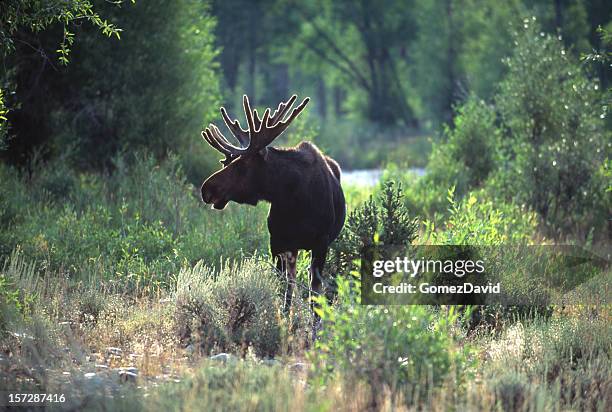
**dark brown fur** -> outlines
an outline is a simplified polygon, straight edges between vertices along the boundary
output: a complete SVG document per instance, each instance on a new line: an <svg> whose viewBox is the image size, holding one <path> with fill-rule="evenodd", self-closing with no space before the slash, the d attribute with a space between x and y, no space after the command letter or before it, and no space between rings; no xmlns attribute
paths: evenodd
<svg viewBox="0 0 612 412"><path fill-rule="evenodd" d="M290 308L292 291L295 281L295 265L298 250L310 250L312 254L311 268L312 288L316 293L321 291L322 272L330 243L338 236L345 220L345 201L340 182L340 167L333 159L322 154L313 143L303 142L293 148L269 148L237 157L207 179L201 187L202 200L217 209L223 209L229 201L254 205L261 200L271 203L268 219L271 253L276 258L278 270L282 273L286 273L288 282L285 298L285 309Z"/></svg>

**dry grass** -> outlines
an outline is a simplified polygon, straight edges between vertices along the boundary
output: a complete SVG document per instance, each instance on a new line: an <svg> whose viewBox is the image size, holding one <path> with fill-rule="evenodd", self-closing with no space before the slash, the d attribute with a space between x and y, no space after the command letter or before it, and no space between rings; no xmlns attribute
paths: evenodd
<svg viewBox="0 0 612 412"><path fill-rule="evenodd" d="M300 317L282 321L282 350L274 362L262 360L248 350L244 358L234 357L225 362L211 360L194 345L185 347L178 333L175 296L170 292L157 289L144 290L137 294L127 294L94 274L89 281L71 282L60 272L48 272L29 263L15 253L1 271L27 298L19 319L11 321L9 331L1 340L0 384L3 388L37 390L66 394L68 400L63 409L114 410L195 410L208 409L239 410L344 411L367 410L398 411L497 410L501 411L608 410L612 402L611 361L612 307L574 307L556 311L552 317L508 322L497 331L482 330L468 337L466 343L478 349L479 365L459 380L452 372L437 386L426 380L392 388L337 375L323 383L308 365L296 365L309 350L299 336ZM134 382L124 371L131 367L138 369Z"/></svg>

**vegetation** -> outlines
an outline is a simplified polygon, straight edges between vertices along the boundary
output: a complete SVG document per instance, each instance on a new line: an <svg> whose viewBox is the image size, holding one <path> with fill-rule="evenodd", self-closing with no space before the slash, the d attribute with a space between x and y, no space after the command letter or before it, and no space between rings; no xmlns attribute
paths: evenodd
<svg viewBox="0 0 612 412"><path fill-rule="evenodd" d="M0 246L0 388L66 394L66 403L50 406L68 410L228 410L610 410L612 366L609 247L612 234L610 94L610 5L604 1L510 2L433 0L359 2L274 0L90 2L7 0L0 5ZM222 213L204 208L198 188L203 178L218 167L216 155L198 136L222 103L235 114L245 91L259 108L274 105L293 92L313 96L313 104L280 139L283 145L310 139L341 163L348 210L346 225L328 253L324 296L312 296L306 256L298 258L298 282L290 314L282 312L284 285L269 255L265 204L252 207L230 203ZM505 284L504 296L524 299L524 305L453 306L433 305L362 305L360 270L363 247L391 245L412 248L434 244L492 248L502 257L488 266ZM380 183L372 187L347 183L347 170L364 167L385 169ZM595 254L594 264L585 264L582 255L550 259L544 249L575 245ZM560 283L558 296L548 295L547 281ZM547 279L534 279L534 268L541 268ZM405 169L424 167L422 177Z"/></svg>

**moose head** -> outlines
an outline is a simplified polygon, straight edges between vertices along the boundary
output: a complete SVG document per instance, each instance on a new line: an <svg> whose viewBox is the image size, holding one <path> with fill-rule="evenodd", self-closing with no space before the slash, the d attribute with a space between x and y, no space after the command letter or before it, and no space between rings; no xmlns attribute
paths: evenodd
<svg viewBox="0 0 612 412"><path fill-rule="evenodd" d="M266 162L268 161L268 145L284 132L290 124L303 110L310 100L306 97L303 102L291 111L297 98L295 94L286 102L281 102L273 114L268 107L260 119L256 109L251 111L249 99L245 94L243 100L244 110L249 130L244 130L237 119L231 120L225 108L220 109L222 117L226 125L241 146L235 146L228 141L217 127L211 123L202 133L202 137L214 148L224 155L224 159L220 161L223 165L222 169L211 175L203 184L201 188L202 200L207 204L211 204L214 209L223 210L229 201L254 205L260 200L265 198L263 187L265 183ZM286 116L291 110L290 116Z"/></svg>

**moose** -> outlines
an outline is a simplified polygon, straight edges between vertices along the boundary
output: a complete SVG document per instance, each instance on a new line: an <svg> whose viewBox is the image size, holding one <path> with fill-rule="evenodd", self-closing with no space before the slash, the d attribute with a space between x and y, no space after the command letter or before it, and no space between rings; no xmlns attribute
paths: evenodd
<svg viewBox="0 0 612 412"><path fill-rule="evenodd" d="M308 97L291 111L297 96L293 95L288 101L280 103L274 112L267 108L260 119L256 109L252 111L248 97L244 94L243 103L248 129L243 129L238 120L231 120L225 108L219 108L224 122L241 146L236 146L229 142L212 122L201 134L207 143L226 157L220 161L223 167L205 180L201 187L201 196L204 203L211 204L213 209L222 210L231 201L241 204L255 205L260 201L270 202L270 207L267 222L270 238L270 248L278 270L287 280L284 307L285 313L290 310L296 275L296 263L298 250L311 250L310 276L312 292L322 293L322 275L330 243L338 236L344 224L346 209L344 194L340 183L341 171L337 162L322 153L312 142L302 142L291 148L279 148L268 146L284 132L291 123L303 110L309 101Z"/></svg>

